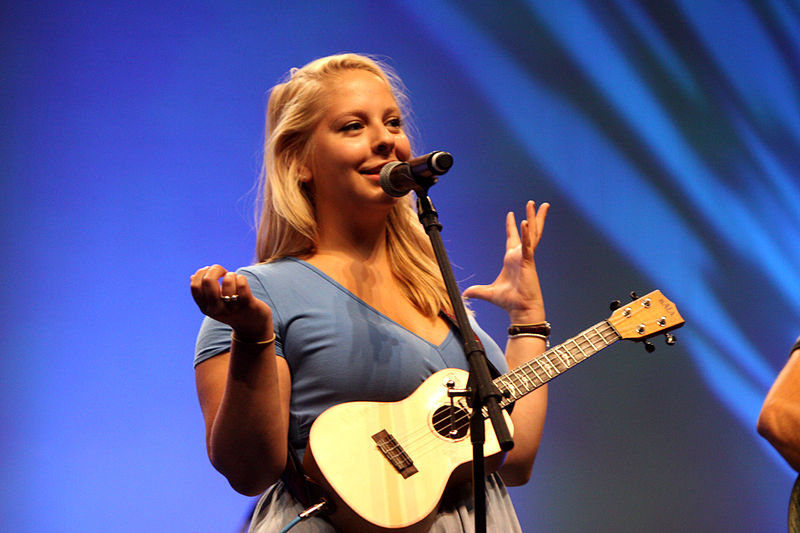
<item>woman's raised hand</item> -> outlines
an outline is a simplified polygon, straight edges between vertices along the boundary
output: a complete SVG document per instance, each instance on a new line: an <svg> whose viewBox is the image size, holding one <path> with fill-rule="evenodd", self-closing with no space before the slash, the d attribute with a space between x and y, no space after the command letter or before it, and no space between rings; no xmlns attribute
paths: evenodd
<svg viewBox="0 0 800 533"><path fill-rule="evenodd" d="M256 342L272 337L272 313L267 304L253 296L246 277L243 275L228 271L219 264L199 269L191 278L191 291L196 304L205 315L231 326L236 333L237 338L252 342Z"/></svg>
<svg viewBox="0 0 800 533"><path fill-rule="evenodd" d="M528 201L526 205L526 219L522 221L518 230L513 212L509 212L506 218L506 250L501 272L491 285L474 285L464 291L464 297L482 299L497 305L509 313L512 323L534 323L544 320L545 316L544 304L534 260L534 253L542 235L549 204L544 202L537 211L534 201Z"/></svg>

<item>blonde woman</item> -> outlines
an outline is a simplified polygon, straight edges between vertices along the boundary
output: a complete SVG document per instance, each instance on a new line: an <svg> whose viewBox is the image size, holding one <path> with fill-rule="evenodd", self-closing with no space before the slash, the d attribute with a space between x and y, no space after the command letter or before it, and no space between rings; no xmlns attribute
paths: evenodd
<svg viewBox="0 0 800 533"><path fill-rule="evenodd" d="M206 317L198 337L195 361L197 390L206 424L209 459L239 493L261 496L251 523L251 531L279 531L303 509L282 479L290 446L303 455L312 423L328 407L353 400L396 401L407 397L431 374L443 368L468 368L461 342L445 316L451 309L429 242L408 199L386 196L379 184L379 172L386 163L411 159L412 151L405 124L405 99L399 80L386 66L364 55L345 54L321 58L291 72L286 81L273 88L269 99L256 264L231 272L218 265L202 268L191 277L192 295ZM507 249L500 275L492 284L469 287L464 296L488 300L508 311L511 324L544 323L545 312L533 256L543 228L548 206L527 202L525 218L518 227L511 212L506 219ZM528 481L540 439L546 411L546 386L518 401L513 412L515 446L498 470L487 477L487 525L490 531L521 531L505 485L520 485ZM473 523L470 483L447 488L428 530L446 532L472 531ZM505 353L472 321L491 362L502 372L544 352L546 342L538 336L510 336ZM337 531L322 518L312 518L297 531Z"/></svg>

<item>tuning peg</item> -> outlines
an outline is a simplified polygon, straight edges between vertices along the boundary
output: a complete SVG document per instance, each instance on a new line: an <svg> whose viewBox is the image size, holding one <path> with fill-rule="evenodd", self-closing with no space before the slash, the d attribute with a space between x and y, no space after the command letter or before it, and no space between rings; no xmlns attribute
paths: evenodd
<svg viewBox="0 0 800 533"><path fill-rule="evenodd" d="M665 333L665 340L666 344L671 345L669 346L674 345L677 341L676 337L673 334L669 333Z"/></svg>
<svg viewBox="0 0 800 533"><path fill-rule="evenodd" d="M651 353L655 351L655 347L653 343L648 340L644 340L646 341L643 341L645 348L645 350L649 353Z"/></svg>
<svg viewBox="0 0 800 533"><path fill-rule="evenodd" d="M629 295L630 295L631 300L633 301L638 299L638 296L636 292L635 291L631 291Z"/></svg>
<svg viewBox="0 0 800 533"><path fill-rule="evenodd" d="M609 307L611 311L614 311L621 307L622 303L618 300L613 300L615 301L610 302Z"/></svg>

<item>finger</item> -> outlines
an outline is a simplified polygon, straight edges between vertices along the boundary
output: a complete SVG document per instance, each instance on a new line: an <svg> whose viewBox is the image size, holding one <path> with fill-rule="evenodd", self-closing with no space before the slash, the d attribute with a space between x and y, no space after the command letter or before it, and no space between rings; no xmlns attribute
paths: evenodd
<svg viewBox="0 0 800 533"><path fill-rule="evenodd" d="M212 278L218 280L227 273L226 269L220 265L214 264L209 267L208 266L203 278Z"/></svg>
<svg viewBox="0 0 800 533"><path fill-rule="evenodd" d="M193 293L198 290L199 290L200 286L200 282L205 272L209 267L205 267L198 269L195 273L190 276L190 287Z"/></svg>
<svg viewBox="0 0 800 533"><path fill-rule="evenodd" d="M534 241L535 237L531 234L535 225L530 223L528 219L521 221L520 228L522 255L524 259L532 259L534 250Z"/></svg>
<svg viewBox="0 0 800 533"><path fill-rule="evenodd" d="M516 225L515 217L513 212L508 212L506 219L506 235L507 239L506 244L506 249L508 250L518 245L520 241L520 237Z"/></svg>
<svg viewBox="0 0 800 533"><path fill-rule="evenodd" d="M220 302L221 290L219 279L223 277L227 272L221 265L213 265L206 270L202 277L201 282L201 293L205 303L205 307L204 312L216 312L221 310Z"/></svg>
<svg viewBox="0 0 800 533"><path fill-rule="evenodd" d="M247 277L241 274L236 274L235 282L236 284L236 291L239 296L239 299L242 300L247 301L253 298L253 296L248 283Z"/></svg>
<svg viewBox="0 0 800 533"><path fill-rule="evenodd" d="M465 298L472 298L484 300L488 300L490 298L492 291L492 287L488 285L473 285L465 290L461 295Z"/></svg>
<svg viewBox="0 0 800 533"><path fill-rule="evenodd" d="M526 217L530 224L529 229L534 245L538 240L539 236L541 235L544 223L549 207L549 203L543 203L537 211L535 201L529 200L526 204Z"/></svg>
<svg viewBox="0 0 800 533"><path fill-rule="evenodd" d="M520 229L523 257L526 259L532 259L537 241L537 230L536 205L534 201L530 200L525 204L526 215L526 219L521 222Z"/></svg>
<svg viewBox="0 0 800 533"><path fill-rule="evenodd" d="M232 272L226 272L221 280L221 284L220 297L224 299L227 297L228 299L238 294L237 289L236 274Z"/></svg>
<svg viewBox="0 0 800 533"><path fill-rule="evenodd" d="M203 309L206 304L205 296L202 291L202 281L205 274L210 267L206 266L197 270L190 278L190 287L193 298L198 306Z"/></svg>
<svg viewBox="0 0 800 533"><path fill-rule="evenodd" d="M538 233L540 236L543 232L546 218L549 211L550 205L549 203L543 203L539 208L536 217L537 221Z"/></svg>
<svg viewBox="0 0 800 533"><path fill-rule="evenodd" d="M542 203L536 213L534 220L536 224L534 247L537 245L540 240L544 230L546 218L550 207L550 203Z"/></svg>

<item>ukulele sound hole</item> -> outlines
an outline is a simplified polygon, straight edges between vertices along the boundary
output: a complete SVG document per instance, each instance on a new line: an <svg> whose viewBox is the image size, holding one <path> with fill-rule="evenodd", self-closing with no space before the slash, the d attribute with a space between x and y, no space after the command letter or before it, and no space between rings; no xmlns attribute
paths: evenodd
<svg viewBox="0 0 800 533"><path fill-rule="evenodd" d="M432 419L434 430L442 436L446 438L455 440L463 438L468 432L469 426L469 413L467 410L457 406L448 406L440 406L434 413Z"/></svg>

